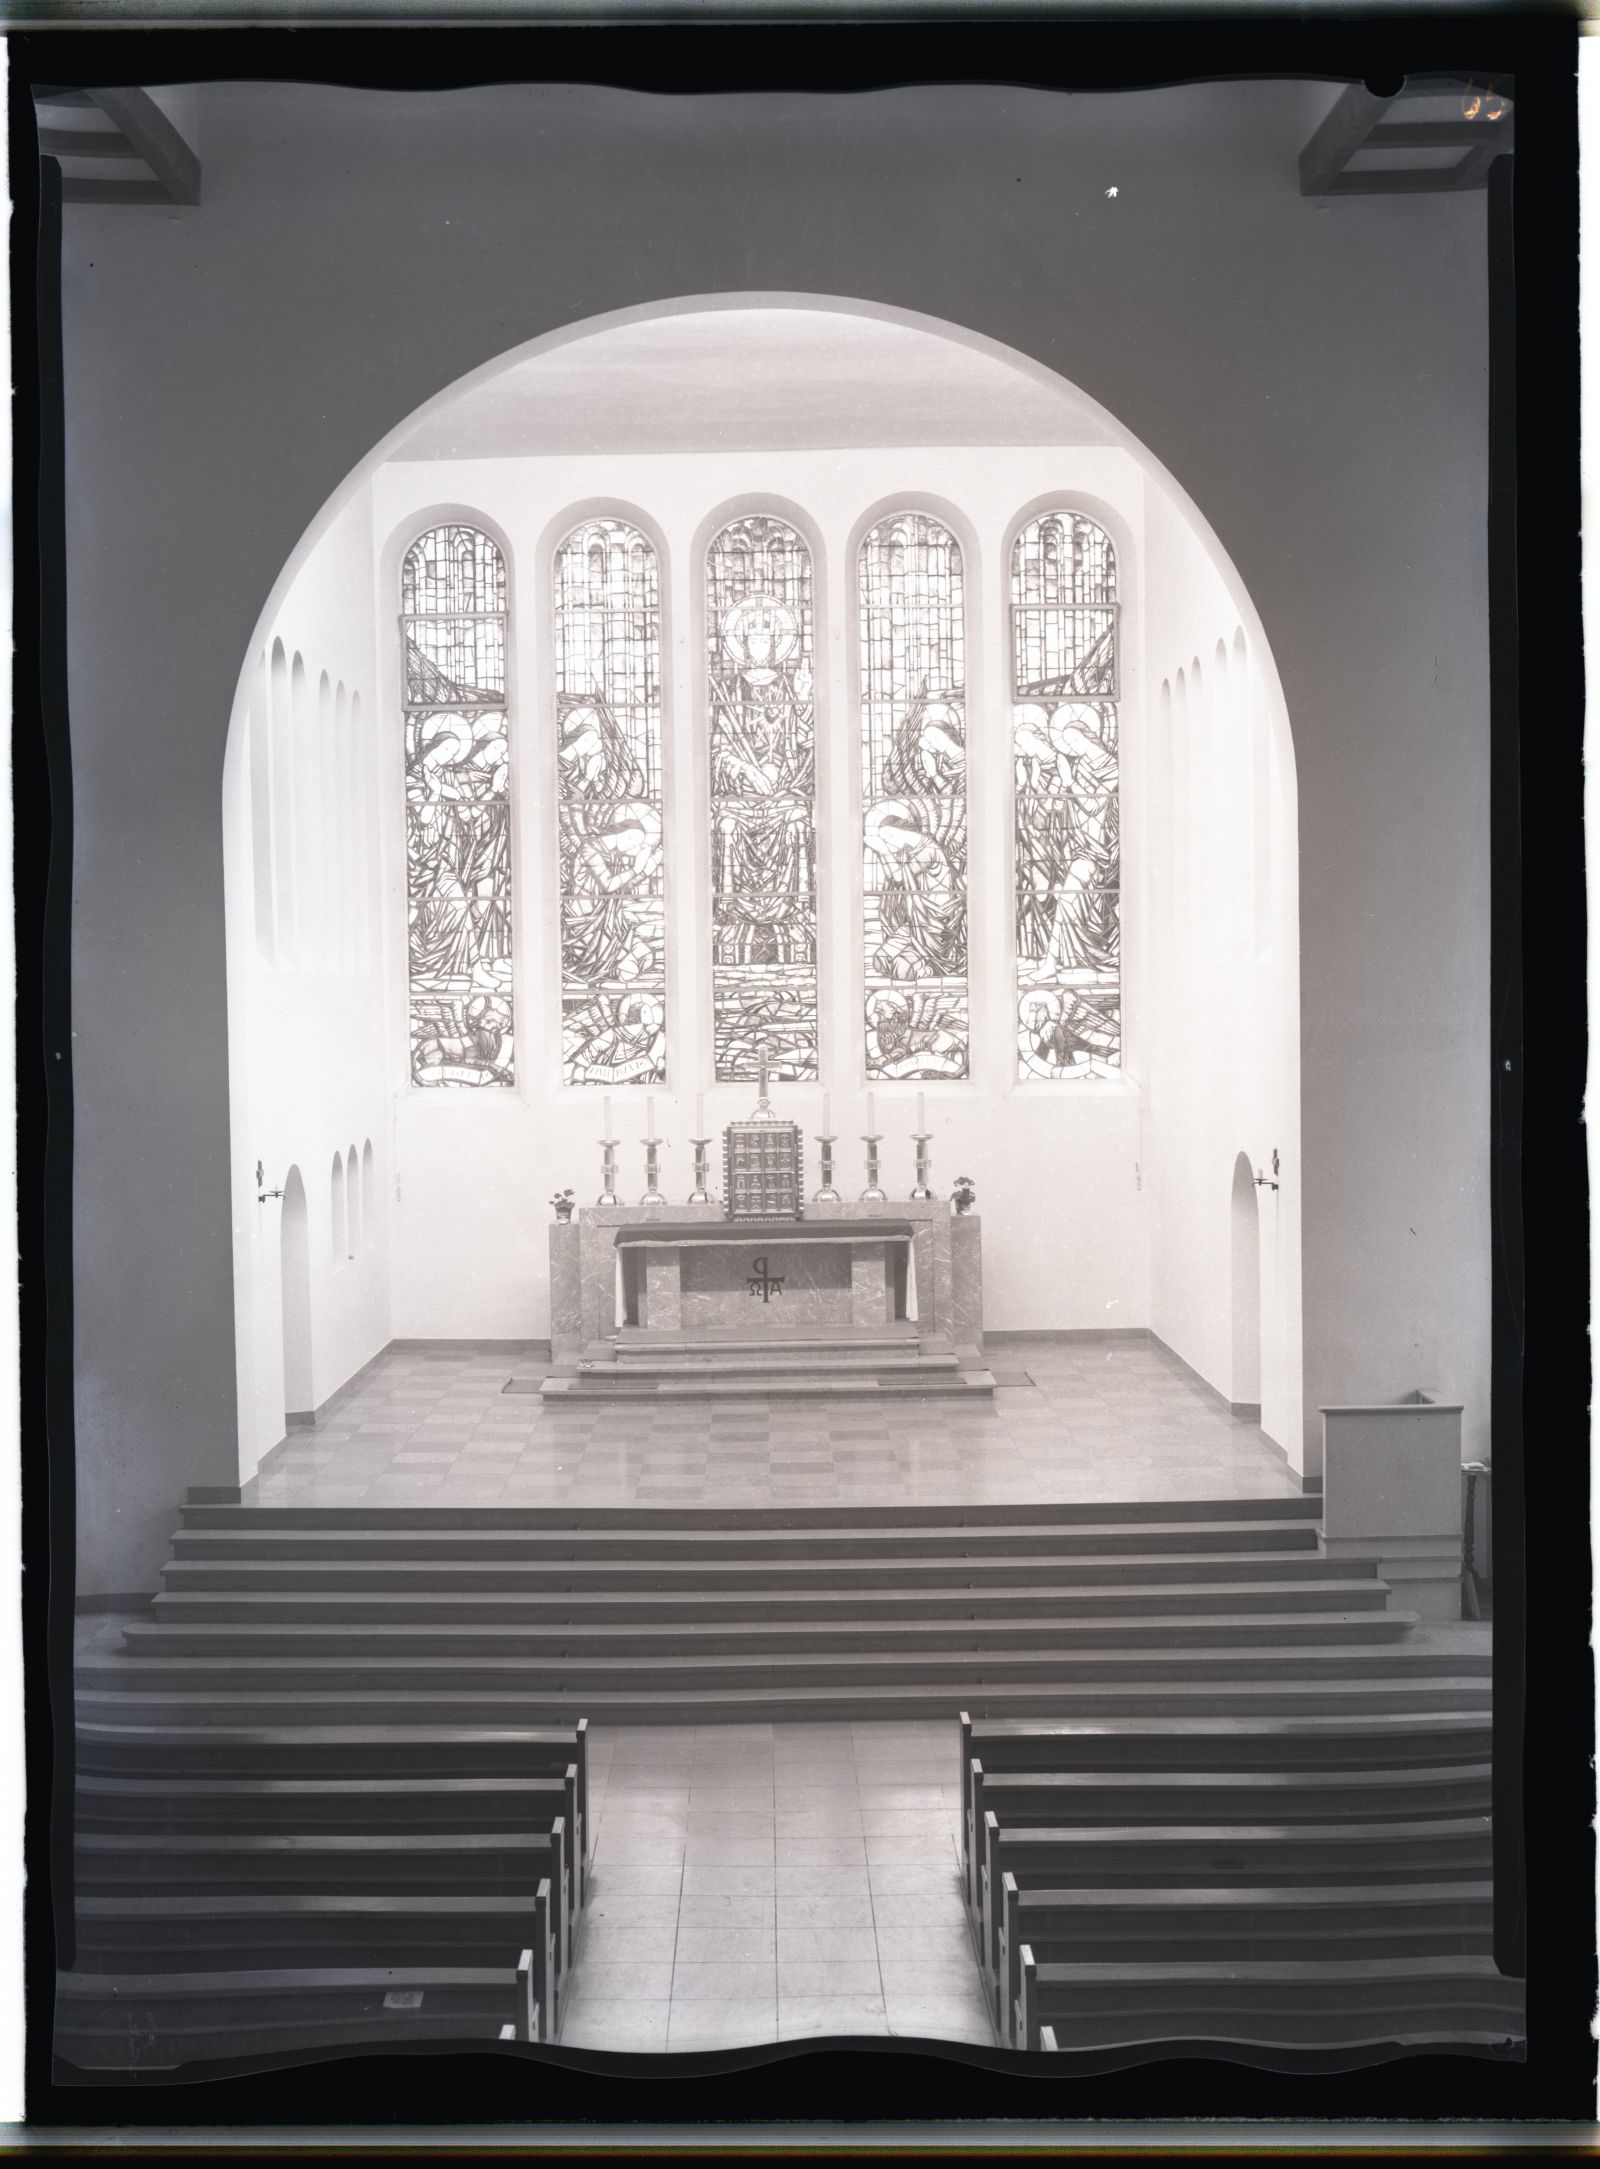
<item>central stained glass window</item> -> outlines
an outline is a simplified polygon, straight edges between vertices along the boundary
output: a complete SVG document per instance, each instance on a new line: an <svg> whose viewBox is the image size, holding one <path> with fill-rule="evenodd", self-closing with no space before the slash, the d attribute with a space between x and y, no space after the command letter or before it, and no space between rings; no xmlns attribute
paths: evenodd
<svg viewBox="0 0 1600 2169"><path fill-rule="evenodd" d="M1075 512L1045 513L1021 530L1014 547L1011 583L1018 1063L1021 1078L1069 1079L1109 1073L1120 1065L1120 869L1117 576L1113 543L1099 527Z"/></svg>
<svg viewBox="0 0 1600 2169"><path fill-rule="evenodd" d="M567 1085L657 1084L666 1079L665 911L663 857L660 607L657 555L645 535L618 518L596 518L571 533L555 552L555 651L562 978L562 1076Z"/></svg>
<svg viewBox="0 0 1600 2169"><path fill-rule="evenodd" d="M808 546L793 528L773 517L753 514L726 526L708 546L706 582L713 910L712 941L715 1074L720 1081L754 1079L763 1043L775 1077L796 1081L816 1079L818 1017L812 570Z"/></svg>
<svg viewBox="0 0 1600 2169"><path fill-rule="evenodd" d="M865 1015L866 1072L869 1079L965 1077L968 1066L966 756L963 578L959 545L939 521L914 511L883 520L865 536L858 558L863 799Z"/></svg>
<svg viewBox="0 0 1600 2169"><path fill-rule="evenodd" d="M510 1086L514 1081L509 755L506 703L507 603L505 563L495 542L473 527L451 524L424 533L407 552L402 571L410 1060L412 1081L419 1086Z"/></svg>

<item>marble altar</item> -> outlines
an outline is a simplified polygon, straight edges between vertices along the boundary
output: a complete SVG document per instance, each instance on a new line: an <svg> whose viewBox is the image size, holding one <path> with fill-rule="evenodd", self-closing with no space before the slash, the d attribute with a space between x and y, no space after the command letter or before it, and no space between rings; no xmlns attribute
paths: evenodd
<svg viewBox="0 0 1600 2169"><path fill-rule="evenodd" d="M953 1215L946 1200L846 1201L808 1208L801 1218L772 1225L729 1221L719 1203L696 1206L594 1206L550 1227L551 1359L557 1368L573 1365L588 1351L634 1332L770 1334L775 1343L800 1331L845 1336L874 1328L914 1330L920 1338L945 1340L967 1363L982 1361L981 1218Z"/></svg>

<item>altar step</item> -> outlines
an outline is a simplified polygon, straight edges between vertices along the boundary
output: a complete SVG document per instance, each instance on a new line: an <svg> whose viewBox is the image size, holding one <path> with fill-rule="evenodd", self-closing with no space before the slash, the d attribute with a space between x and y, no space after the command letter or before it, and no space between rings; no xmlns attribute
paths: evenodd
<svg viewBox="0 0 1600 2169"><path fill-rule="evenodd" d="M608 1374L592 1372L570 1376L550 1375L539 1388L542 1400L625 1401L648 1399L699 1402L741 1399L821 1401L864 1398L993 1397L996 1381L987 1369L945 1372L915 1365L900 1373L841 1370L818 1376L815 1370L799 1377L765 1369L747 1378L688 1377L635 1378L612 1365Z"/></svg>
<svg viewBox="0 0 1600 2169"><path fill-rule="evenodd" d="M860 1719L972 1714L1103 1717L1317 1716L1368 1721L1426 1711L1486 1712L1491 1688L1482 1641L1416 1625L1367 1561L1327 1561L1317 1548L1316 1500L1287 1496L1239 1501L854 1509L252 1508L196 1502L186 1508L151 1616L126 1628L122 1651L85 1654L76 1673L78 1722L115 1728L364 1723L515 1725L564 1722L575 1713L615 1723Z"/></svg>
<svg viewBox="0 0 1600 2169"><path fill-rule="evenodd" d="M995 1379L974 1350L959 1351L944 1334L921 1331L914 1321L871 1327L763 1327L667 1331L624 1326L616 1337L587 1343L575 1363L558 1363L539 1388L544 1399L620 1400L642 1398L701 1401L756 1397L813 1401L830 1399L945 1396L993 1398ZM530 1390L516 1380L508 1390Z"/></svg>

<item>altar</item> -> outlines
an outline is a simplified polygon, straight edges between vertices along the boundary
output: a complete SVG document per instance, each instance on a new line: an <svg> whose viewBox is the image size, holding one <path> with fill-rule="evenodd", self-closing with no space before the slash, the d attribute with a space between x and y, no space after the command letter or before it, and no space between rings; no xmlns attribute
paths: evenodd
<svg viewBox="0 0 1600 2169"><path fill-rule="evenodd" d="M552 1387L610 1372L616 1363L670 1349L679 1374L700 1354L714 1370L716 1356L736 1347L753 1358L765 1343L779 1356L787 1344L804 1343L812 1369L826 1371L828 1357L880 1352L884 1360L968 1373L983 1365L981 1224L976 1214L953 1215L947 1200L911 1199L817 1204L784 1221L729 1220L721 1205L606 1205L587 1208L550 1228Z"/></svg>

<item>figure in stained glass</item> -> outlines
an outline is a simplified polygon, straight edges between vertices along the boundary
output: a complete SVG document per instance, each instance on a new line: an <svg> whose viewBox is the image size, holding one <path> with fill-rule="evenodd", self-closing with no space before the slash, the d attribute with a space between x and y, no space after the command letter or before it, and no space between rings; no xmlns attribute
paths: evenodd
<svg viewBox="0 0 1600 2169"><path fill-rule="evenodd" d="M880 989L868 995L865 1012L867 1057L871 1076L892 1080L922 1077L960 1077L966 1074L968 1021L966 995Z"/></svg>
<svg viewBox="0 0 1600 2169"><path fill-rule="evenodd" d="M966 784L963 591L960 547L940 521L909 511L879 522L863 540L858 560L863 808L864 967L867 1076L888 1079L965 1075L968 1030Z"/></svg>
<svg viewBox="0 0 1600 2169"><path fill-rule="evenodd" d="M1120 886L1115 554L1107 536L1078 514L1051 514L1033 522L1018 537L1012 567L1017 975L1019 1072L1023 1077L1065 1077L1104 1073L1120 1063Z"/></svg>
<svg viewBox="0 0 1600 2169"><path fill-rule="evenodd" d="M554 556L561 923L563 1080L569 1084L655 1084L666 1078L665 902L661 786L660 614L656 554L648 539L625 521L603 516L586 522L566 537Z"/></svg>
<svg viewBox="0 0 1600 2169"><path fill-rule="evenodd" d="M411 1070L417 1085L507 1085L514 1081L508 726L505 710L506 586L502 556L490 537L463 525L434 528L411 546L402 565L402 634L405 668L405 762Z"/></svg>
<svg viewBox="0 0 1600 2169"><path fill-rule="evenodd" d="M801 536L776 519L757 515L734 523L713 539L707 562L713 908L713 997L717 1075L724 1079L755 1077L760 1039L766 1034L775 1076L802 1080L816 1075L816 928L814 731L810 557Z"/></svg>

